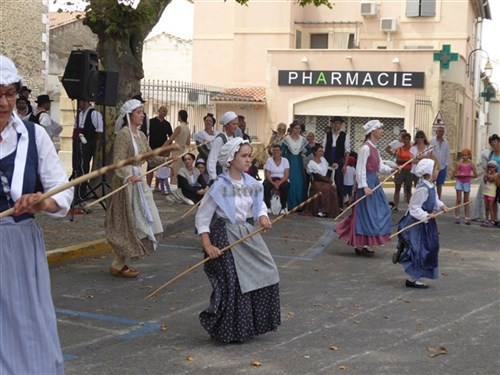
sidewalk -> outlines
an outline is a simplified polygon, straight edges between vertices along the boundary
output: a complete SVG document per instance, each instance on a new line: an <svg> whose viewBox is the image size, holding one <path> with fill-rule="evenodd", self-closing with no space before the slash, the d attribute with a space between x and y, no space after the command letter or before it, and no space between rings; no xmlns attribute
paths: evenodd
<svg viewBox="0 0 500 375"><path fill-rule="evenodd" d="M105 238L105 231L104 226L106 212L98 203L90 208L90 213L84 214L74 214L74 221L70 221L70 217L69 213L65 218L53 218L43 214L38 214L36 218L43 231L49 263L81 257L108 251L111 249ZM164 195L154 192L154 197L164 229L164 238L172 235L178 231L194 227L194 218L196 209L185 218L181 219L182 215L189 210L192 206L184 204L167 203Z"/></svg>

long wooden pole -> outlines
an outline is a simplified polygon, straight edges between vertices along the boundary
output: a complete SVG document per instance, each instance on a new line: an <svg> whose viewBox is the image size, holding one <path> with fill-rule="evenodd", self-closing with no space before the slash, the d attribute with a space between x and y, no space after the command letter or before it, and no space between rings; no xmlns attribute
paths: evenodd
<svg viewBox="0 0 500 375"><path fill-rule="evenodd" d="M406 227L403 228L390 236L391 239L395 237L399 234L421 223L422 223L429 219L427 218L424 219L411 224ZM454 209L463 206L467 205L471 202L466 202L459 205L457 205L453 207L448 208L448 212L449 212ZM436 212L435 217L445 213L445 211L441 211L437 213Z"/></svg>
<svg viewBox="0 0 500 375"><path fill-rule="evenodd" d="M181 219L183 219L196 209L200 204L201 202L201 200L199 201L193 206L188 209L181 217Z"/></svg>
<svg viewBox="0 0 500 375"><path fill-rule="evenodd" d="M167 145L133 157L119 161L113 164L105 166L101 168L76 178L45 193L40 196L41 197L32 204L35 205L46 199L51 197L65 190L107 173L119 168L145 160L158 155L164 152L171 151L179 149L177 145ZM12 215L14 212L14 208L10 208L0 213L0 218Z"/></svg>
<svg viewBox="0 0 500 375"><path fill-rule="evenodd" d="M130 184L126 183L125 184L118 188L112 191L106 195L94 201L87 204L85 204L85 208L89 208L92 206L97 204L113 195L118 192L126 188L126 187ZM140 179L144 178L148 174L153 172L166 165L169 165L175 161L171 158L170 157L167 161L157 166L143 174L137 177ZM175 157L180 158L181 158L195 149L200 146L208 143L210 142L205 142L201 144L193 147L192 147L183 153Z"/></svg>
<svg viewBox="0 0 500 375"><path fill-rule="evenodd" d="M372 189L371 188L372 193L379 188L393 176L397 173L405 166L409 164L413 161L418 158L419 155L426 153L430 151L435 147L431 145L431 147L422 152L418 154L413 158L407 161L394 171L385 179ZM365 194L350 205L345 209L338 215L333 220L337 220L341 217L353 207L368 196L368 195Z"/></svg>
<svg viewBox="0 0 500 375"><path fill-rule="evenodd" d="M161 286L153 292L143 299L146 301L150 299L156 295L165 288L181 278L210 260L210 258L205 258L205 259L190 267L178 275ZM270 222L275 225L275 223L306 205L310 202L318 198L321 194L321 192L318 192L291 210L279 216ZM262 226L257 229L251 233L230 244L222 249L221 248L221 252L226 251L260 232L264 230Z"/></svg>

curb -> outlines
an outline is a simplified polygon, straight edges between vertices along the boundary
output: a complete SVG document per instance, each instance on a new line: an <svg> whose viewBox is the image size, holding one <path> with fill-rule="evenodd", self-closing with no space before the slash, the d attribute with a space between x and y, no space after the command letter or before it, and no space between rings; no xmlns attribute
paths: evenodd
<svg viewBox="0 0 500 375"><path fill-rule="evenodd" d="M107 243L107 239L101 239L87 242L62 248L46 251L46 255L48 262L50 265L64 261L79 259L94 255L101 254L107 251L111 251L111 245ZM168 224L163 223L164 229L163 238L170 236L182 230L194 227L194 214L189 217L172 222Z"/></svg>

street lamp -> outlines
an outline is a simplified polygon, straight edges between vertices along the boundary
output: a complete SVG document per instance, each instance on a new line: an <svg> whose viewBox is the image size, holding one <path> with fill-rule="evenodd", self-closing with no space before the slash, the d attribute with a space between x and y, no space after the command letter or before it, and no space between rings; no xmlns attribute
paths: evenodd
<svg viewBox="0 0 500 375"><path fill-rule="evenodd" d="M466 73L468 77L473 71L470 66L471 62L471 58L474 52L481 51L485 53L486 53L487 58L487 62L485 66L485 72L487 77L491 77L492 72L493 68L491 63L490 61L489 54L484 50L480 48L479 48L472 50L469 54L467 58Z"/></svg>

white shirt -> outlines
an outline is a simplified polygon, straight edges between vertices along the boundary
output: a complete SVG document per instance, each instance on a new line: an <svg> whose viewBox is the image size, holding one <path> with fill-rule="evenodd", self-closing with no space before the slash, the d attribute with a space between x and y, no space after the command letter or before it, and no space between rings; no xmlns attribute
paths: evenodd
<svg viewBox="0 0 500 375"><path fill-rule="evenodd" d="M424 150L420 155L420 157L428 157L432 156L432 150L426 151L429 147L430 149L430 145L427 145ZM415 145L410 148L410 153L412 158L415 158L419 153L416 145ZM412 163L411 173L414 174L415 174L416 167L418 163L414 163L413 165Z"/></svg>
<svg viewBox="0 0 500 375"><path fill-rule="evenodd" d="M422 205L428 198L428 190L425 186L420 186L412 195L409 205L409 214L419 221L427 218L428 213L422 209ZM437 192L436 193L436 204L434 208L435 211L441 210L444 204L438 197ZM426 185L435 189L435 187L433 183L427 180L423 180Z"/></svg>
<svg viewBox="0 0 500 375"><path fill-rule="evenodd" d="M363 188L368 186L366 179L366 165L368 158L370 154L370 149L368 145L363 145L360 149L358 153L358 158L356 170L356 179L358 183L358 188ZM391 168L383 163L382 159L380 157L380 161L378 171L383 174L390 174L392 170ZM369 139L368 141L371 145L376 148L376 147Z"/></svg>
<svg viewBox="0 0 500 375"><path fill-rule="evenodd" d="M53 144L43 127L39 125L35 124L35 138L38 154L38 174L42 184L46 192L55 188L68 182L67 176L54 148ZM18 130L25 126L16 114L12 114L9 122L1 134L3 140L0 144L0 160L9 155L18 147ZM46 213L47 215L55 217L64 217L69 209L73 198L73 188L69 188L53 196L52 197L60 207L59 211L55 213ZM18 199L22 193L22 181L17 182L20 186L18 194L15 194L16 186L15 176L11 184L11 193L14 200Z"/></svg>
<svg viewBox="0 0 500 375"><path fill-rule="evenodd" d="M280 178L280 179L284 177L285 170L290 168L288 159L287 159L283 157L281 158L281 162L279 166L277 165L272 157L268 158L264 165L264 170L268 170L271 174L271 178Z"/></svg>
<svg viewBox="0 0 500 375"><path fill-rule="evenodd" d="M319 165L314 159L310 160L307 166L307 173L312 174L314 173L322 176L326 176L328 169L329 165L327 161L324 157L321 157Z"/></svg>
<svg viewBox="0 0 500 375"><path fill-rule="evenodd" d="M97 133L103 133L103 119L101 113L96 110L94 110L91 114L91 119ZM77 119L78 119L78 123L75 123L75 128L77 125L80 129L84 129L85 121L88 111L94 107L89 107L85 110L79 112Z"/></svg>
<svg viewBox="0 0 500 375"><path fill-rule="evenodd" d="M352 186L354 185L356 170L353 166L347 166L346 171L344 174L344 185L348 186Z"/></svg>
<svg viewBox="0 0 500 375"><path fill-rule="evenodd" d="M217 177L216 168L218 157L220 150L224 144L224 140L220 137L216 137L212 144L208 158L207 163L207 168L209 175L212 180L216 178ZM225 133L228 140L232 138L234 138L234 136L229 136Z"/></svg>
<svg viewBox="0 0 500 375"><path fill-rule="evenodd" d="M437 139L437 137L434 137L430 140L430 144L434 147L432 151L433 153L436 157L438 161L441 168L441 170L445 168L449 165L450 157L450 150L449 143L445 139L440 143Z"/></svg>
<svg viewBox="0 0 500 375"><path fill-rule="evenodd" d="M214 213L223 218L227 218L227 217L209 194L205 194L201 202L195 218L195 225L199 234L206 233L210 233L210 224ZM253 217L252 206L252 199L250 195L241 196L241 195L234 196L235 202L235 214L236 222L239 223L245 222L249 217ZM259 215L259 219L262 215L267 217L267 207L262 200ZM236 187L244 188L243 179L238 181L231 179L231 183ZM232 199L233 197L227 198Z"/></svg>

